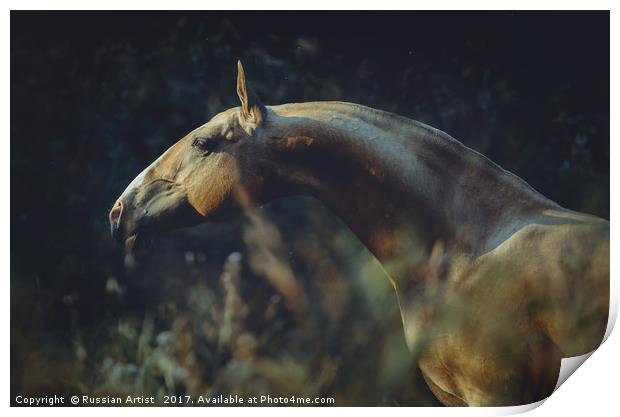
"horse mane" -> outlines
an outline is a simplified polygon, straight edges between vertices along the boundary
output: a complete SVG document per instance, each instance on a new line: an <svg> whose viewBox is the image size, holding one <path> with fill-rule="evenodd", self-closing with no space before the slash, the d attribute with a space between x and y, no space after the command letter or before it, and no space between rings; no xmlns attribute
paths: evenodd
<svg viewBox="0 0 620 417"><path fill-rule="evenodd" d="M330 124L330 120L334 115L350 117L373 127L389 132L392 137L401 139L405 145L409 145L415 148L422 146L433 149L436 155L440 155L450 161L456 161L474 166L480 174L484 173L510 185L516 189L527 194L537 201L555 204L542 195L523 179L494 162L480 152L467 146L447 133L424 123L398 114L354 103L339 101L319 101L315 102L289 103L272 107L280 113L283 109L285 114L311 114L320 115L318 121ZM442 169L438 165L437 169Z"/></svg>

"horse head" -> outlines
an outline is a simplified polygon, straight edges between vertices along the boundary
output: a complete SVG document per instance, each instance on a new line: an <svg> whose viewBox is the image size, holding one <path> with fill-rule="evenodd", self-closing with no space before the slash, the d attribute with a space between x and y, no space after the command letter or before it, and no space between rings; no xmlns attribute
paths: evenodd
<svg viewBox="0 0 620 417"><path fill-rule="evenodd" d="M214 116L210 121L187 134L165 152L133 180L113 205L109 215L112 237L132 247L138 236L142 238L175 228L190 226L208 220L215 220L234 215L248 202L260 199L263 179L260 163L268 149L261 145L262 127L267 115L267 109L247 85L242 65L238 62L237 92L241 103L240 107L232 108Z"/></svg>

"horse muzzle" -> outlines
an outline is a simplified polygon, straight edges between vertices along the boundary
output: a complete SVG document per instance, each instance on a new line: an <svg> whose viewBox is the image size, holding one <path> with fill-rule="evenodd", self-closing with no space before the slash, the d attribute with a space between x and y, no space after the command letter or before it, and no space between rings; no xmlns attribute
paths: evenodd
<svg viewBox="0 0 620 417"><path fill-rule="evenodd" d="M110 230L112 238L124 247L125 253L132 253L138 246L143 249L147 249L153 238L152 234L144 227L140 227L140 223L139 219L134 219L132 215L132 210L127 208L127 204L119 199L114 205L109 214Z"/></svg>
<svg viewBox="0 0 620 417"><path fill-rule="evenodd" d="M126 246L133 247L138 233L138 228L134 219L132 219L126 203L119 199L114 205L109 214L110 230L111 235L114 240Z"/></svg>
<svg viewBox="0 0 620 417"><path fill-rule="evenodd" d="M123 212L124 206L123 202L119 200L114 205L109 214L110 229L112 238L116 240L120 240L120 230L121 220Z"/></svg>
<svg viewBox="0 0 620 417"><path fill-rule="evenodd" d="M150 183L150 187L142 191L140 195L148 195L148 199L140 198L136 199L136 192L132 191L123 193L113 206L109 213L110 230L112 238L125 246L125 252L131 252L134 246L146 247L153 238L164 232L181 227L186 227L201 223L204 219L188 202L183 188L161 181Z"/></svg>

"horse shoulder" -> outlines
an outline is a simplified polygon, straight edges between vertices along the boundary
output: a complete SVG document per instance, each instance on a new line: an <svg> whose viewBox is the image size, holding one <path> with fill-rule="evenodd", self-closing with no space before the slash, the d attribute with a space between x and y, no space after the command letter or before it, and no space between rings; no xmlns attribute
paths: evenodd
<svg viewBox="0 0 620 417"><path fill-rule="evenodd" d="M587 353L597 347L602 340L607 320L609 304L609 223L596 217L567 212L562 222L550 222L546 219L526 225L494 249L478 258L476 264L465 281L471 295L470 299L511 310L521 316L531 318L560 349L565 357Z"/></svg>
<svg viewBox="0 0 620 417"><path fill-rule="evenodd" d="M608 288L608 223L592 218L583 217L570 222L533 222L523 226L491 251L469 261L453 267L444 291L443 308L435 317L433 334L420 358L420 367L431 388L438 396L445 395L455 404L462 403L472 405L506 405L534 401L552 393L560 366L560 358L585 353L600 343L604 329L603 317L607 318ZM521 381L516 386L506 381Z"/></svg>

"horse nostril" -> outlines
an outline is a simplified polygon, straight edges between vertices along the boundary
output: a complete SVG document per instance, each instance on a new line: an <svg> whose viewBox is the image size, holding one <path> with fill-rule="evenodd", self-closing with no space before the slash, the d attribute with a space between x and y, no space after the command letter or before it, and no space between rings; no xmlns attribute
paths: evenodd
<svg viewBox="0 0 620 417"><path fill-rule="evenodd" d="M122 215L123 207L123 203L119 200L114 206L110 212L109 216L112 234L119 228L121 215Z"/></svg>

